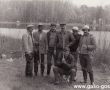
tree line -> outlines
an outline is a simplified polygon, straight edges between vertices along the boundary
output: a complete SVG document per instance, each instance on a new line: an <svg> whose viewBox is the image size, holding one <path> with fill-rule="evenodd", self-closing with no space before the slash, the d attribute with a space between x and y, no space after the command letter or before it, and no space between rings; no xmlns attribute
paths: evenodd
<svg viewBox="0 0 110 90"><path fill-rule="evenodd" d="M89 7L86 5L82 5L79 7L72 3L67 1L68 0L62 1L64 0L27 0L11 0L6 2L6 1L1 0L0 3L0 21L3 22L1 21L15 22L19 20L19 21L24 22L35 22L33 23L42 22L47 23L54 22L58 23L62 22L71 23L80 23L87 24L85 23L91 24L95 23L100 24L98 23L110 24L110 5L104 7L100 6L94 7Z"/></svg>

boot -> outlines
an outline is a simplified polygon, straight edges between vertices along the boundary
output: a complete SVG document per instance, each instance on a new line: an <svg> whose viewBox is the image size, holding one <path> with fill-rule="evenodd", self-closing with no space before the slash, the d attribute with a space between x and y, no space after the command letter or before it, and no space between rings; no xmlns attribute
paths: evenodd
<svg viewBox="0 0 110 90"><path fill-rule="evenodd" d="M90 84L93 85L94 83L94 81L93 72L89 72Z"/></svg>
<svg viewBox="0 0 110 90"><path fill-rule="evenodd" d="M83 70L83 73L84 83L87 83L87 71Z"/></svg>
<svg viewBox="0 0 110 90"><path fill-rule="evenodd" d="M47 65L47 76L51 75L50 74L51 69L51 65Z"/></svg>
<svg viewBox="0 0 110 90"><path fill-rule="evenodd" d="M44 65L41 64L41 75L44 76L44 67L45 69Z"/></svg>

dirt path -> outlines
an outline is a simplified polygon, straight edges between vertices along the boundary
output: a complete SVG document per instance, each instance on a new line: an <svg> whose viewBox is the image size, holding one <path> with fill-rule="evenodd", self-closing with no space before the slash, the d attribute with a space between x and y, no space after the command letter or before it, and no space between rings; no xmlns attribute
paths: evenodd
<svg viewBox="0 0 110 90"><path fill-rule="evenodd" d="M42 78L39 74L38 77L28 78L27 79L24 75L25 61L20 59L16 59L12 62L10 62L6 60L1 60L0 63L0 90L76 90L73 87L73 85L69 86L68 84L67 86L67 83L60 85L56 86L48 82L51 81L53 78L53 73L52 73L50 78L44 77ZM109 81L106 80L109 78L109 75L106 75L102 73L99 73L96 69L95 71L95 84L99 85L104 84L104 85L107 84L109 85ZM82 74L80 70L79 70L77 75L78 79L76 83L75 83L76 85L81 83L78 82L82 80ZM76 89L79 90L83 90L81 89ZM97 90L99 89L94 89ZM94 90L93 88L92 90Z"/></svg>

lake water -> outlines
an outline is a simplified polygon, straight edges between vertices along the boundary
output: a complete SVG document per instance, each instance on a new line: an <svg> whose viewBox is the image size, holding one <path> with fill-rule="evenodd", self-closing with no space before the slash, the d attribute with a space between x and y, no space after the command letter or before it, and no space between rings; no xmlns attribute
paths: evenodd
<svg viewBox="0 0 110 90"><path fill-rule="evenodd" d="M93 32L89 32L93 34L93 35L96 39L97 44L101 46L106 45L108 46L110 43L110 32L108 31L105 32L103 31L98 32L100 31L91 31ZM15 38L21 38L24 33L26 33L26 30L24 29L12 29L4 28L0 28L0 33L1 35ZM48 30L45 30L46 33Z"/></svg>

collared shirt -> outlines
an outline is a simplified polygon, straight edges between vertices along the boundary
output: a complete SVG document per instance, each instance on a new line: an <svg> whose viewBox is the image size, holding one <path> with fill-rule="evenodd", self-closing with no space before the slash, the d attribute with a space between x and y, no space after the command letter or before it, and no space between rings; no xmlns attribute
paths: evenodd
<svg viewBox="0 0 110 90"><path fill-rule="evenodd" d="M29 53L33 52L33 44L32 37L28 32L22 36L23 48L24 52Z"/></svg>

